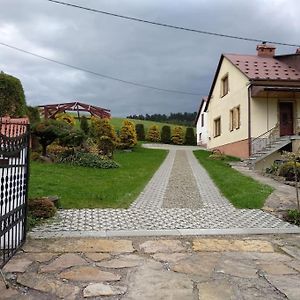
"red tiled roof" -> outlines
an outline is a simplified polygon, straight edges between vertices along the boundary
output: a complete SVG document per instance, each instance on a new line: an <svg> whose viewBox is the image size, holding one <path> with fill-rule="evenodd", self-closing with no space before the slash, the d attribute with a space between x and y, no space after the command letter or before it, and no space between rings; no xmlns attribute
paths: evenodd
<svg viewBox="0 0 300 300"><path fill-rule="evenodd" d="M23 124L24 125L29 124L29 119L25 117L26 118L13 118L15 119L8 117L0 117L0 134L1 134L8 137L16 137L25 133L26 131L26 127L24 126L19 126Z"/></svg>
<svg viewBox="0 0 300 300"><path fill-rule="evenodd" d="M238 68L242 72L250 79L281 80L300 80L300 70L295 69L281 61L277 60L276 58L266 57L262 57L255 55L226 54L223 55Z"/></svg>

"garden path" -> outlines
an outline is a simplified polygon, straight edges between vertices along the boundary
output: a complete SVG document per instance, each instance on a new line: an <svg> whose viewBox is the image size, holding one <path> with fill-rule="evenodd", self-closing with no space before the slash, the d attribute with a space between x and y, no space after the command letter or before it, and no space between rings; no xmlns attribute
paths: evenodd
<svg viewBox="0 0 300 300"><path fill-rule="evenodd" d="M235 209L219 191L203 167L199 164L192 151L199 147L145 144L145 147L169 149L169 154L161 166L154 175L138 198L132 204L129 209L74 209L60 210L55 218L48 222L33 229L30 235L34 237L53 237L64 236L68 237L87 236L109 237L114 236L184 235L219 234L249 234L272 233L300 233L299 227L289 224L270 214L258 209Z"/></svg>

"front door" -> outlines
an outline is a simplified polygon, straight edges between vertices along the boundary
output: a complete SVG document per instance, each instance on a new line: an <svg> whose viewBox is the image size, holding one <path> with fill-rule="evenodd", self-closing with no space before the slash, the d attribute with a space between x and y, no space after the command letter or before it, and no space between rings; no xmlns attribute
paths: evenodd
<svg viewBox="0 0 300 300"><path fill-rule="evenodd" d="M291 102L281 102L279 103L280 123L280 136L293 135L293 103Z"/></svg>

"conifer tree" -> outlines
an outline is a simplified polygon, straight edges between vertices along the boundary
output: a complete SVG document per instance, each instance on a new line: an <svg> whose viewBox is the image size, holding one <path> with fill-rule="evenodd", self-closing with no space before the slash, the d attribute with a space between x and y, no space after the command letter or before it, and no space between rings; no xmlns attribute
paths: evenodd
<svg viewBox="0 0 300 300"><path fill-rule="evenodd" d="M119 138L119 147L123 149L129 149L134 147L137 143L137 136L134 123L128 120L124 120L120 131Z"/></svg>
<svg viewBox="0 0 300 300"><path fill-rule="evenodd" d="M152 125L154 126L149 127L147 135L147 140L153 142L159 142L160 140L160 134L159 129L157 125Z"/></svg>
<svg viewBox="0 0 300 300"><path fill-rule="evenodd" d="M145 133L144 124L136 124L135 127L137 135L138 142L139 141L145 141Z"/></svg>
<svg viewBox="0 0 300 300"><path fill-rule="evenodd" d="M172 139L173 144L178 145L182 145L184 141L183 138L184 134L183 133L183 128L180 126L178 126L173 129L172 136L171 141Z"/></svg>
<svg viewBox="0 0 300 300"><path fill-rule="evenodd" d="M189 127L186 129L185 138L185 144L188 145L196 145L196 137L194 131L195 130L191 127Z"/></svg>
<svg viewBox="0 0 300 300"><path fill-rule="evenodd" d="M171 130L170 126L166 125L162 127L161 136L161 142L168 144L171 143Z"/></svg>

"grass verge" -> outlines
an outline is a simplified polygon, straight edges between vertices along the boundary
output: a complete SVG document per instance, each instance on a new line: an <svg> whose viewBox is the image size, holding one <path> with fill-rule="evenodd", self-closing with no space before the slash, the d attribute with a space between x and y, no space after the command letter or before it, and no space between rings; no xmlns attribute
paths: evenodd
<svg viewBox="0 0 300 300"><path fill-rule="evenodd" d="M31 169L29 191L30 198L53 195L59 195L62 208L127 208L143 189L166 156L167 152L163 150L146 149L138 146L131 152L118 151L115 155L115 160L122 166L117 169L97 169L81 167L77 167L63 164L47 164L35 162L31 162Z"/></svg>
<svg viewBox="0 0 300 300"><path fill-rule="evenodd" d="M238 159L226 156L225 160L214 160L209 158L210 152L202 150L198 150L193 152L201 164L207 171L210 176L221 192L236 208L246 208L253 209L262 208L267 197L272 193L273 189L269 186L260 183L249 177L242 174L230 166L229 162Z"/></svg>

